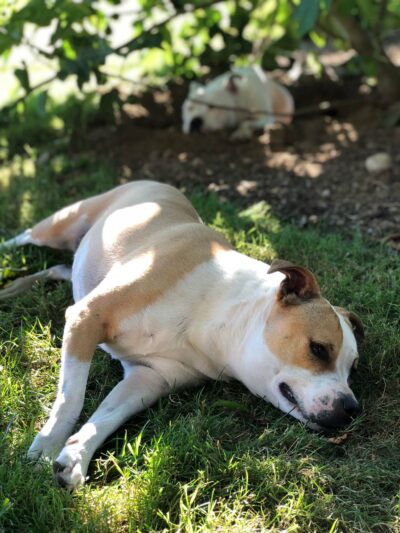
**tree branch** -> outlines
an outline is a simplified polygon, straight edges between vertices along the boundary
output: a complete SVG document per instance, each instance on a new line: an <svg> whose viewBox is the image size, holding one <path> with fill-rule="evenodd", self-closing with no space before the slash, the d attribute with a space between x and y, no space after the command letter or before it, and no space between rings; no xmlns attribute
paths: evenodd
<svg viewBox="0 0 400 533"><path fill-rule="evenodd" d="M389 100L395 99L400 96L400 68L395 66L386 54L384 49L379 46L374 46L374 41L371 37L368 31L364 30L356 18L352 16L343 15L334 8L332 10L332 16L343 29L352 46L360 56L368 56L375 60L377 64L377 75L379 83L378 88L381 92L383 97Z"/></svg>
<svg viewBox="0 0 400 533"><path fill-rule="evenodd" d="M214 5L222 2L224 0L219 0L215 1L211 1L207 2L201 5L187 5L176 11L172 14L162 21L154 25L145 31L147 33L151 33L156 30L168 23L175 18L179 16L194 12L199 9L205 9ZM112 50L115 53L119 53L125 48L129 48L133 44L139 39L140 35L132 39Z"/></svg>
<svg viewBox="0 0 400 533"><path fill-rule="evenodd" d="M24 95L20 97L10 104L7 105L3 107L0 111L9 111L14 108L20 103L24 101L29 95L42 87L56 80L58 76L58 72L49 78L41 82L37 85L33 87L30 87L28 91L26 91Z"/></svg>

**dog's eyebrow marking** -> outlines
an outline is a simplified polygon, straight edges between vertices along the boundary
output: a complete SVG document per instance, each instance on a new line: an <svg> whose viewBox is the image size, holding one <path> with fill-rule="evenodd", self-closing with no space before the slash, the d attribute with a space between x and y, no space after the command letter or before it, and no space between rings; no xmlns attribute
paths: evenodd
<svg viewBox="0 0 400 533"><path fill-rule="evenodd" d="M343 334L339 318L332 308L322 297L301 304L284 306L276 303L266 326L265 335L266 343L276 357L287 364L304 368L316 373L334 370L343 342ZM325 361L312 356L310 349L310 340L329 348L329 360Z"/></svg>

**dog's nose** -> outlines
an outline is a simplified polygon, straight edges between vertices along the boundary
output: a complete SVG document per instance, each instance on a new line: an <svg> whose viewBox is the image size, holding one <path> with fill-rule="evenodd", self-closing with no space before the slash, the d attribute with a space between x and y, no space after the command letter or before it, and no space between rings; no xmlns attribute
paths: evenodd
<svg viewBox="0 0 400 533"><path fill-rule="evenodd" d="M314 421L323 428L332 429L337 429L347 425L355 418L361 414L361 409L359 404L353 395L347 394L339 397L334 401L332 410L323 412L315 417Z"/></svg>
<svg viewBox="0 0 400 533"><path fill-rule="evenodd" d="M190 123L190 133L197 132L199 132L200 131L203 124L203 119L200 117L196 117L192 119Z"/></svg>
<svg viewBox="0 0 400 533"><path fill-rule="evenodd" d="M361 408L357 400L351 395L347 395L341 398L343 404L343 408L346 413L352 418L354 418L360 415L361 413Z"/></svg>

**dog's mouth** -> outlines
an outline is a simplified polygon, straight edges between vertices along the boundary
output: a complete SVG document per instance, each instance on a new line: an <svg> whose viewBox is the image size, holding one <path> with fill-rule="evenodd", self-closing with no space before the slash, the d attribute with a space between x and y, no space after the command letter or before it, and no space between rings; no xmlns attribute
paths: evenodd
<svg viewBox="0 0 400 533"><path fill-rule="evenodd" d="M300 420L312 429L318 431L321 429L319 425L311 421L309 417L305 412L301 403L296 397L293 391L287 383L283 382L279 384L279 389L282 396L293 406L287 414L291 414Z"/></svg>
<svg viewBox="0 0 400 533"><path fill-rule="evenodd" d="M292 390L288 384L283 382L279 384L279 388L282 395L282 396L295 406L298 406L298 402Z"/></svg>

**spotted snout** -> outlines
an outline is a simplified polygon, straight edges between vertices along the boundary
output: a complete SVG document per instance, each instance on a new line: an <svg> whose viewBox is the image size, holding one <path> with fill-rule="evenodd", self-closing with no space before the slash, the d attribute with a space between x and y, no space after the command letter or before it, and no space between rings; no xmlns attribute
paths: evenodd
<svg viewBox="0 0 400 533"><path fill-rule="evenodd" d="M303 394L298 390L294 393L294 389L285 382L279 383L279 390L281 395L288 403L291 408L289 412L298 418L306 422L310 422L322 429L338 429L344 427L361 414L361 409L358 402L352 392L338 392L334 395L324 395L320 397L307 398L308 394Z"/></svg>
<svg viewBox="0 0 400 533"><path fill-rule="evenodd" d="M359 403L352 394L340 394L331 404L331 408L309 416L310 421L315 423L322 428L333 429L341 428L349 424L354 419L361 414L361 409Z"/></svg>

